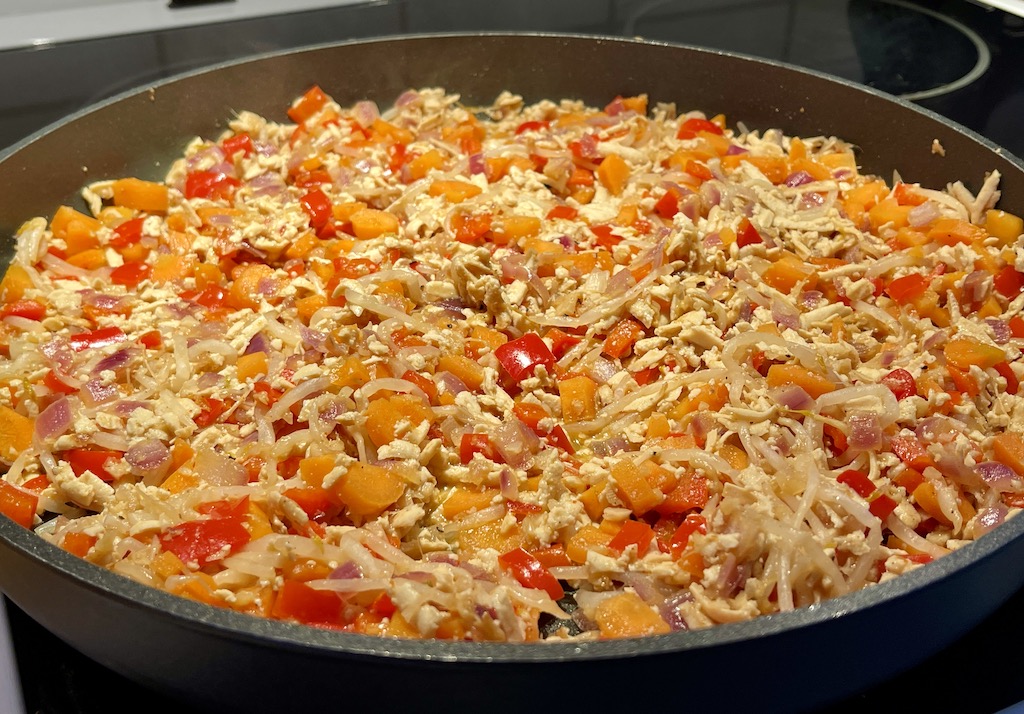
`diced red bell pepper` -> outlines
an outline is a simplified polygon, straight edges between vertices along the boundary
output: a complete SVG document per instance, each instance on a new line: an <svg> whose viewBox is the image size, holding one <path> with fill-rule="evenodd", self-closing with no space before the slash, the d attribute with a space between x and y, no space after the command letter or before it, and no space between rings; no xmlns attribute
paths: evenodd
<svg viewBox="0 0 1024 714"><path fill-rule="evenodd" d="M837 481L848 486L863 498L867 498L876 492L876 487L867 475L860 471L853 469L843 471L837 478Z"/></svg>
<svg viewBox="0 0 1024 714"><path fill-rule="evenodd" d="M1024 319L1020 315L1016 315L1009 319L1008 322L1011 336L1015 338L1024 338Z"/></svg>
<svg viewBox="0 0 1024 714"><path fill-rule="evenodd" d="M119 327L111 326L73 334L68 339L69 344L74 351L78 352L90 348L101 348L127 341L127 336Z"/></svg>
<svg viewBox="0 0 1024 714"><path fill-rule="evenodd" d="M313 189L300 198L300 204L309 217L309 222L311 227L318 230L326 226L333 216L331 201L321 189Z"/></svg>
<svg viewBox="0 0 1024 714"><path fill-rule="evenodd" d="M578 210L569 205L559 204L550 209L546 216L547 220L559 219L574 220L578 215Z"/></svg>
<svg viewBox="0 0 1024 714"><path fill-rule="evenodd" d="M525 424L532 430L539 433L544 433L539 428L539 422L543 419L551 416L549 412L541 405L529 402L516 402L513 408L513 413Z"/></svg>
<svg viewBox="0 0 1024 714"><path fill-rule="evenodd" d="M882 383L892 391L897 400L901 400L917 394L917 386L916 381L912 375L906 370L901 368L892 371L882 378Z"/></svg>
<svg viewBox="0 0 1024 714"><path fill-rule="evenodd" d="M505 463L504 459L491 441L487 434L473 433L467 433L462 436L460 444L460 459L463 464L467 464L472 460L474 455L479 453L485 458L496 463Z"/></svg>
<svg viewBox="0 0 1024 714"><path fill-rule="evenodd" d="M706 520L704 516L695 513L691 513L686 516L673 535L669 544L671 553L674 558L678 558L685 549L692 534L698 532L703 534L707 532Z"/></svg>
<svg viewBox="0 0 1024 714"><path fill-rule="evenodd" d="M580 342L581 338L569 334L558 328L551 328L545 333L544 337L551 342L551 351L558 360L570 349Z"/></svg>
<svg viewBox="0 0 1024 714"><path fill-rule="evenodd" d="M573 455L576 451L572 442L561 425L555 425L544 437L545 441L559 449Z"/></svg>
<svg viewBox="0 0 1024 714"><path fill-rule="evenodd" d="M590 225L590 230L595 236L595 243L599 246L610 251L622 241L622 237L613 233L613 226L606 224Z"/></svg>
<svg viewBox="0 0 1024 714"><path fill-rule="evenodd" d="M895 500L885 494L880 494L869 502L869 511L878 518L883 521L887 519L890 514L894 511L898 504Z"/></svg>
<svg viewBox="0 0 1024 714"><path fill-rule="evenodd" d="M328 97L319 86L314 85L298 100L288 109L287 114L290 119L297 124L301 124L318 112L328 102Z"/></svg>
<svg viewBox="0 0 1024 714"><path fill-rule="evenodd" d="M915 191L915 187L899 181L894 188L893 195L899 205L904 206L908 205L913 206L921 205L927 201L927 197Z"/></svg>
<svg viewBox="0 0 1024 714"><path fill-rule="evenodd" d="M70 394L78 392L78 388L67 384L53 370L49 370L43 378L43 384L52 391L57 393Z"/></svg>
<svg viewBox="0 0 1024 714"><path fill-rule="evenodd" d="M740 222L736 232L737 236L737 246L742 247L750 245L762 243L763 239L761 235L749 220L743 217Z"/></svg>
<svg viewBox="0 0 1024 714"><path fill-rule="evenodd" d="M32 527L39 496L0 479L0 513L27 529Z"/></svg>
<svg viewBox="0 0 1024 714"><path fill-rule="evenodd" d="M924 446L916 437L910 436L906 437L893 437L890 442L890 447L893 453L898 457L908 466L916 470L921 471L930 466L935 466L934 461Z"/></svg>
<svg viewBox="0 0 1024 714"><path fill-rule="evenodd" d="M676 487L667 493L665 499L655 507L655 511L663 515L679 514L706 506L709 499L708 482L706 476L693 472L684 474Z"/></svg>
<svg viewBox="0 0 1024 714"><path fill-rule="evenodd" d="M583 135L580 139L569 143L569 148L574 157L589 161L595 161L601 159L602 157L597 148L597 137L593 134L588 133Z"/></svg>
<svg viewBox="0 0 1024 714"><path fill-rule="evenodd" d="M996 291L1005 297L1011 299L1019 295L1024 289L1024 273L1019 272L1011 265L1007 265L1000 269L993 278L993 285Z"/></svg>
<svg viewBox="0 0 1024 714"><path fill-rule="evenodd" d="M517 520L521 520L528 515L541 513L545 510L542 507L535 504L530 504L513 499L507 499L505 503L507 511L513 515Z"/></svg>
<svg viewBox="0 0 1024 714"><path fill-rule="evenodd" d="M317 590L298 580L285 580L278 591L271 609L271 616L275 619L296 621L304 624L323 627L339 628L345 626L344 613L344 601L338 593L330 590Z"/></svg>
<svg viewBox="0 0 1024 714"><path fill-rule="evenodd" d="M113 234L109 242L110 246L116 248L124 247L140 242L142 235L142 230L144 221L144 217L137 217L126 221L120 224L113 229Z"/></svg>
<svg viewBox="0 0 1024 714"><path fill-rule="evenodd" d="M493 352L501 365L513 380L518 382L528 376L532 375L537 366L542 365L549 367L555 364L556 358L541 337L535 333L529 332L522 336L498 346Z"/></svg>
<svg viewBox="0 0 1024 714"><path fill-rule="evenodd" d="M654 530L645 522L633 520L627 520L608 544L609 548L620 555L629 545L636 545L638 557L645 555L655 536Z"/></svg>
<svg viewBox="0 0 1024 714"><path fill-rule="evenodd" d="M564 596L564 590L558 581L538 559L522 548L517 548L499 556L498 560L501 567L511 573L513 577L525 587L545 591L552 599L557 600Z"/></svg>
<svg viewBox="0 0 1024 714"><path fill-rule="evenodd" d="M224 153L227 157L231 157L235 154L241 151L244 156L248 156L254 152L254 146L251 135L247 133L240 133L226 139L221 142L221 147Z"/></svg>
<svg viewBox="0 0 1024 714"><path fill-rule="evenodd" d="M705 165L695 160L688 160L683 170L687 173L703 182L713 179L714 176L710 169Z"/></svg>
<svg viewBox="0 0 1024 714"><path fill-rule="evenodd" d="M1017 394L1019 387L1019 381L1009 363L1005 361L994 365L994 369L1007 381L1006 393L1013 394Z"/></svg>
<svg viewBox="0 0 1024 714"><path fill-rule="evenodd" d="M700 131L704 131L718 135L723 135L723 129L713 122L705 119L697 118L691 118L686 120L681 124L677 134L677 139L690 139L695 138Z"/></svg>
<svg viewBox="0 0 1024 714"><path fill-rule="evenodd" d="M670 186L665 193L655 204L654 209L657 214L663 218L667 219L671 219L679 212L680 208L679 204L682 197L682 191L674 186Z"/></svg>
<svg viewBox="0 0 1024 714"><path fill-rule="evenodd" d="M930 280L926 277L918 273L913 273L893 280L886 286L885 291L894 301L901 305L907 304L922 294L929 286Z"/></svg>
<svg viewBox="0 0 1024 714"><path fill-rule="evenodd" d="M207 427L216 422L221 415L226 410L227 406L222 400L211 398L206 398L204 406L199 413L193 419L197 426L203 428Z"/></svg>
<svg viewBox="0 0 1024 714"><path fill-rule="evenodd" d="M234 552L250 541L250 533L244 526L244 514L239 514L235 506L225 507L230 515L222 516L214 510L209 517L186 522L167 529L159 538L162 549L171 552L186 564L195 563L201 567L221 559Z"/></svg>
<svg viewBox="0 0 1024 714"><path fill-rule="evenodd" d="M634 344L646 334L642 324L631 318L625 318L616 323L606 338L602 349L602 353L614 359L624 357L631 353Z"/></svg>
<svg viewBox="0 0 1024 714"><path fill-rule="evenodd" d="M533 549L530 553L544 566L548 568L554 567L571 566L572 562L568 556L563 545L559 544L552 544L554 545Z"/></svg>
<svg viewBox="0 0 1024 714"><path fill-rule="evenodd" d="M112 282L130 288L136 287L144 280L149 277L151 270L151 266L144 262L128 262L114 269L111 273L110 277Z"/></svg>
<svg viewBox="0 0 1024 714"><path fill-rule="evenodd" d="M46 316L46 306L36 300L22 299L4 305L0 310L0 317L4 318L13 316L35 321L40 321Z"/></svg>
<svg viewBox="0 0 1024 714"><path fill-rule="evenodd" d="M162 347L162 334L157 330L151 330L141 335L138 339L141 344L148 349L158 349Z"/></svg>
<svg viewBox="0 0 1024 714"><path fill-rule="evenodd" d="M323 488L293 488L284 492L284 496L296 502L311 520L318 523L324 523L335 517L341 512L342 506L336 500L331 492Z"/></svg>
<svg viewBox="0 0 1024 714"><path fill-rule="evenodd" d="M835 425L827 423L823 425L823 431L825 435L831 443L831 455L836 456L840 455L847 451L848 447L848 439L845 433Z"/></svg>
<svg viewBox="0 0 1024 714"><path fill-rule="evenodd" d="M515 129L515 134L519 135L528 131L536 131L545 130L550 127L550 122L546 121L527 121L522 123Z"/></svg>
<svg viewBox="0 0 1024 714"><path fill-rule="evenodd" d="M67 461L76 476L81 476L85 471L89 471L104 481L109 482L114 481L114 476L108 472L105 466L109 460L117 461L123 457L123 452L113 450L99 449L74 448L65 451L61 457L63 461Z"/></svg>
<svg viewBox="0 0 1024 714"><path fill-rule="evenodd" d="M204 171L192 172L186 175L185 192L186 199L203 198L217 200L230 200L237 188L241 185L239 180L218 171Z"/></svg>

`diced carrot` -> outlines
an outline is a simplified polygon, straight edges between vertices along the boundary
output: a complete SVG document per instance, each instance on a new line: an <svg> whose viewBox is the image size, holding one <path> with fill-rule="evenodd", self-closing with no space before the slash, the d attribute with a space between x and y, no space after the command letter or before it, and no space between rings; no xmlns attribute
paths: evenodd
<svg viewBox="0 0 1024 714"><path fill-rule="evenodd" d="M158 256L152 265L152 269L149 277L154 282L158 283L179 282L192 275L196 267L197 259L194 255L185 255L163 254Z"/></svg>
<svg viewBox="0 0 1024 714"><path fill-rule="evenodd" d="M355 237L362 239L369 239L376 238L382 235L398 233L399 222L397 217L385 211L373 209L363 209L351 215L350 219Z"/></svg>
<svg viewBox="0 0 1024 714"><path fill-rule="evenodd" d="M900 205L895 197L889 197L880 201L867 211L872 228L876 231L881 227L887 225L895 229L907 226L909 212L914 207L907 205Z"/></svg>
<svg viewBox="0 0 1024 714"><path fill-rule="evenodd" d="M55 237L63 239L66 237L68 226L72 221L77 221L84 226L93 232L97 230L102 226L101 222L97 219L82 213L68 206L61 206L55 213L50 223L50 227Z"/></svg>
<svg viewBox="0 0 1024 714"><path fill-rule="evenodd" d="M356 461L330 488L340 501L346 505L350 513L361 516L375 516L396 502L405 492L406 484L397 471Z"/></svg>
<svg viewBox="0 0 1024 714"><path fill-rule="evenodd" d="M425 421L432 424L435 418L434 413L428 404L420 397L410 394L399 394L389 397L371 401L366 412L366 428L371 440L378 447L391 442L401 434L403 429L415 428Z"/></svg>
<svg viewBox="0 0 1024 714"><path fill-rule="evenodd" d="M768 266L762 274L762 279L767 283L784 294L788 294L799 284L803 284L805 289L813 290L817 283L817 271L815 267L801 260L794 255L786 253L775 262Z"/></svg>
<svg viewBox="0 0 1024 714"><path fill-rule="evenodd" d="M7 406L0 405L0 459L9 463L15 459L17 455L26 450L31 446L35 424L35 420L20 414Z"/></svg>
<svg viewBox="0 0 1024 714"><path fill-rule="evenodd" d="M21 266L16 264L12 264L8 268L0 284L0 302L9 303L16 302L24 298L25 291L34 286L34 284L26 269Z"/></svg>
<svg viewBox="0 0 1024 714"><path fill-rule="evenodd" d="M610 505L604 495L606 484L605 480L589 487L579 495L579 499L588 515L595 522L600 520L605 509Z"/></svg>
<svg viewBox="0 0 1024 714"><path fill-rule="evenodd" d="M98 540L96 536L81 532L67 532L61 542L61 548L68 552L81 558L85 557Z"/></svg>
<svg viewBox="0 0 1024 714"><path fill-rule="evenodd" d="M1007 360L1003 348L993 345L984 344L968 338L956 338L947 343L944 348L944 353L948 363L962 370L968 370L972 365L987 369Z"/></svg>
<svg viewBox="0 0 1024 714"><path fill-rule="evenodd" d="M934 484L930 481L926 480L914 489L913 493L913 497L918 506L928 515L943 524L948 526L952 524L951 520L943 511L939 503L937 493Z"/></svg>
<svg viewBox="0 0 1024 714"><path fill-rule="evenodd" d="M563 422L572 423L594 419L597 413L597 384L585 374L558 382Z"/></svg>
<svg viewBox="0 0 1024 714"><path fill-rule="evenodd" d="M626 161L617 154L610 154L602 160L597 170L598 179L607 190L614 195L620 195L625 187L630 174L630 168Z"/></svg>
<svg viewBox="0 0 1024 714"><path fill-rule="evenodd" d="M166 213L169 206L169 196L167 186L161 183L146 181L135 178L124 178L113 182L113 205L154 213Z"/></svg>
<svg viewBox="0 0 1024 714"><path fill-rule="evenodd" d="M499 493L497 489L478 489L465 486L454 486L444 498L441 508L442 513L446 519L452 519L464 513L489 507Z"/></svg>
<svg viewBox="0 0 1024 714"><path fill-rule="evenodd" d="M340 365L333 369L331 373L332 379L332 384L339 389L344 387L348 387L354 390L369 382L371 378L370 374L366 366L360 358L355 355L351 355Z"/></svg>
<svg viewBox="0 0 1024 714"><path fill-rule="evenodd" d="M987 233L997 238L1004 245L1012 244L1024 231L1024 220L1019 216L996 209L989 209L985 214L984 228Z"/></svg>
<svg viewBox="0 0 1024 714"><path fill-rule="evenodd" d="M442 196L450 203L459 203L482 193L482 189L477 185L464 181L439 179L432 182L428 189L428 194L435 197Z"/></svg>
<svg viewBox="0 0 1024 714"><path fill-rule="evenodd" d="M631 592L626 592L599 601L594 616L602 638L623 638L647 636L671 632L670 627L652 608L637 595Z"/></svg>
<svg viewBox="0 0 1024 714"><path fill-rule="evenodd" d="M97 248L82 251L76 254L67 257L67 262L76 267L86 270L96 270L107 265L107 259L105 249Z"/></svg>
<svg viewBox="0 0 1024 714"><path fill-rule="evenodd" d="M251 379L255 379L258 376L268 374L268 358L266 352L256 352L239 357L236 362L237 379L241 382Z"/></svg>
<svg viewBox="0 0 1024 714"><path fill-rule="evenodd" d="M946 245L954 245L960 243L968 244L985 239L988 235L984 228L959 219L941 218L933 222L927 233L930 239Z"/></svg>
<svg viewBox="0 0 1024 714"><path fill-rule="evenodd" d="M533 216L506 215L500 219L500 227L493 234L496 242L504 244L512 243L524 238L533 238L539 234L542 224L540 219Z"/></svg>
<svg viewBox="0 0 1024 714"><path fill-rule="evenodd" d="M478 363L462 355L454 354L447 354L438 359L437 371L447 371L459 378L471 391L480 391L485 378L484 368Z"/></svg>
<svg viewBox="0 0 1024 714"><path fill-rule="evenodd" d="M161 488L166 490L173 494L180 493L190 488L196 487L201 483L201 479L190 470L182 469L179 468L171 473L161 484Z"/></svg>
<svg viewBox="0 0 1024 714"><path fill-rule="evenodd" d="M444 155L436 149L431 149L425 153L412 159L406 166L411 180L417 180L423 178L432 170L441 169L444 165Z"/></svg>
<svg viewBox="0 0 1024 714"><path fill-rule="evenodd" d="M653 488L644 477L636 465L627 457L613 463L610 470L618 487L618 495L637 516L642 515L657 506L664 500L664 496Z"/></svg>
<svg viewBox="0 0 1024 714"><path fill-rule="evenodd" d="M613 538L613 534L608 533L593 525L588 525L579 529L571 536L566 544L566 553L572 562L582 564L586 562L588 552L592 550L600 550L606 547Z"/></svg>
<svg viewBox="0 0 1024 714"><path fill-rule="evenodd" d="M1020 476L1024 476L1024 436L1016 432L1007 431L997 435L993 440L992 446L994 458L998 461L1009 467Z"/></svg>
<svg viewBox="0 0 1024 714"><path fill-rule="evenodd" d="M769 387L778 387L792 385L801 386L813 399L822 395L835 390L837 386L825 377L800 365L794 364L774 364L769 367L767 375L767 383Z"/></svg>

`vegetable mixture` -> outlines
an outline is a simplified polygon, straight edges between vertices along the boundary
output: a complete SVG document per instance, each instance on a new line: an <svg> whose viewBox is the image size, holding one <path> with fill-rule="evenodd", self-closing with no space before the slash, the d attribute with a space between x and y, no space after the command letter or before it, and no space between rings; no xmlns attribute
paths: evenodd
<svg viewBox="0 0 1024 714"><path fill-rule="evenodd" d="M977 195L958 182L939 190L860 174L852 147L841 140L726 127L726 118L620 96L600 110L575 101L526 103L506 92L489 107L472 109L439 88L407 92L383 115L371 101L343 108L315 86L293 103L283 124L242 111L219 138L195 139L161 184L129 177L92 184L83 191L87 212L65 206L20 228L15 259L0 284L0 460L0 512L74 555L169 593L253 615L381 636L518 641L642 636L712 626L808 605L895 577L977 539L1024 506L1023 296L1022 218L996 209L999 174L980 177Z"/></svg>

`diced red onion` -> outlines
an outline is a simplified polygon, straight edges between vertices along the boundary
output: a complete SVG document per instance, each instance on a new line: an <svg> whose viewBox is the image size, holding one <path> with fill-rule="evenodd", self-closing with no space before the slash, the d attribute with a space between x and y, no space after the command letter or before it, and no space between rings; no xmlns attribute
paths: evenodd
<svg viewBox="0 0 1024 714"><path fill-rule="evenodd" d="M980 462L975 466L975 470L982 480L992 488L1001 492L1005 492L1013 490L1013 483L1016 478L1016 474L1011 468L1000 462L992 461Z"/></svg>
<svg viewBox="0 0 1024 714"><path fill-rule="evenodd" d="M953 439L957 431L953 420L943 416L933 416L922 419L915 428L915 434L923 443L947 443Z"/></svg>
<svg viewBox="0 0 1024 714"><path fill-rule="evenodd" d="M448 371L435 372L436 381L443 388L442 391L453 395L456 395L462 392L468 391L468 387L460 378Z"/></svg>
<svg viewBox="0 0 1024 714"><path fill-rule="evenodd" d="M470 173L474 175L479 174L484 174L486 171L486 163L482 153L474 153L468 157L468 165Z"/></svg>
<svg viewBox="0 0 1024 714"><path fill-rule="evenodd" d="M823 299L823 294L821 291L813 290L802 291L800 295L800 306L806 310L812 310L820 305Z"/></svg>
<svg viewBox="0 0 1024 714"><path fill-rule="evenodd" d="M420 94L415 90L406 90L395 100L395 108L404 108L419 100Z"/></svg>
<svg viewBox="0 0 1024 714"><path fill-rule="evenodd" d="M349 561L342 564L331 572L328 577L330 579L358 579L363 577L363 573L357 564L353 561Z"/></svg>
<svg viewBox="0 0 1024 714"><path fill-rule="evenodd" d="M779 299L772 300L771 313L774 321L784 327L796 330L800 328L800 314L790 306Z"/></svg>
<svg viewBox="0 0 1024 714"><path fill-rule="evenodd" d="M790 174L784 181L784 184L789 187L796 187L808 184L814 181L813 177L806 171L801 170Z"/></svg>
<svg viewBox="0 0 1024 714"><path fill-rule="evenodd" d="M1011 337L1011 332L1007 321L997 318L987 318L985 321L992 331L995 343L1001 345L1007 343Z"/></svg>
<svg viewBox="0 0 1024 714"><path fill-rule="evenodd" d="M962 291L966 299L975 304L984 302L991 290L992 285L991 276L989 272L985 270L975 270L968 274L964 279Z"/></svg>
<svg viewBox="0 0 1024 714"><path fill-rule="evenodd" d="M700 195L704 207L707 211L712 207L717 206L722 202L722 194L721 189L717 182L711 181L705 181L700 188Z"/></svg>
<svg viewBox="0 0 1024 714"><path fill-rule="evenodd" d="M572 239L566 235L559 235L557 239L559 243L566 251L571 252L575 252L576 246Z"/></svg>
<svg viewBox="0 0 1024 714"><path fill-rule="evenodd" d="M79 293L82 304L97 308L103 311L112 312L118 312L124 309L126 301L123 296L115 296L102 293L90 289L80 291Z"/></svg>
<svg viewBox="0 0 1024 714"><path fill-rule="evenodd" d="M1008 514L1008 509L1002 503L992 507L986 507L979 510L975 523L975 531L977 538L987 533L1004 522Z"/></svg>
<svg viewBox="0 0 1024 714"><path fill-rule="evenodd" d="M918 228L927 225L940 217L939 207L934 201L928 200L921 204L911 208L907 215L908 224L912 227Z"/></svg>
<svg viewBox="0 0 1024 714"><path fill-rule="evenodd" d="M107 370L114 371L124 368L136 352L129 348L116 351L110 355L100 360L92 370L95 375Z"/></svg>
<svg viewBox="0 0 1024 714"><path fill-rule="evenodd" d="M262 352L266 354L269 354L271 348L268 338L261 332L257 332L250 340L243 354L247 355Z"/></svg>
<svg viewBox="0 0 1024 714"><path fill-rule="evenodd" d="M709 248L714 247L721 246L723 243L719 232L713 232L708 234L704 237L703 242L704 246Z"/></svg>
<svg viewBox="0 0 1024 714"><path fill-rule="evenodd" d="M73 420L70 401L62 395L40 412L36 419L35 428L35 436L43 441L49 441L63 434L71 427Z"/></svg>
<svg viewBox="0 0 1024 714"><path fill-rule="evenodd" d="M848 441L850 448L863 451L874 450L883 444L884 438L878 414L872 413L852 414L847 417L850 430Z"/></svg>
<svg viewBox="0 0 1024 714"><path fill-rule="evenodd" d="M83 402L88 406L92 407L109 402L117 398L119 394L118 387L114 384L104 384L102 380L98 379L93 379L86 382L80 391Z"/></svg>
<svg viewBox="0 0 1024 714"><path fill-rule="evenodd" d="M149 409L149 405L145 402L133 400L123 400L116 403L113 407L113 411L120 416L126 417L138 409Z"/></svg>
<svg viewBox="0 0 1024 714"><path fill-rule="evenodd" d="M773 394L774 399L781 405L789 409L798 410L807 410L814 406L814 400L803 388L798 385L789 385L791 386L781 387Z"/></svg>
<svg viewBox="0 0 1024 714"><path fill-rule="evenodd" d="M696 222L702 215L702 202L699 196L695 194L683 197L679 203L679 211L692 221Z"/></svg>
<svg viewBox="0 0 1024 714"><path fill-rule="evenodd" d="M541 443L536 434L517 419L511 419L503 424L492 436L493 443L507 464L515 468L522 467L539 448Z"/></svg>
<svg viewBox="0 0 1024 714"><path fill-rule="evenodd" d="M325 333L304 326L300 326L299 333L303 343L307 346L318 352L323 352L328 337Z"/></svg>
<svg viewBox="0 0 1024 714"><path fill-rule="evenodd" d="M167 446L157 439L145 439L130 446L123 456L125 460L136 474L143 476L160 473L167 470L171 462L171 453Z"/></svg>
<svg viewBox="0 0 1024 714"><path fill-rule="evenodd" d="M375 102L366 100L357 102L353 107L352 112L353 116L357 123L363 128L369 128L380 115L379 110Z"/></svg>
<svg viewBox="0 0 1024 714"><path fill-rule="evenodd" d="M690 629L681 613L681 606L684 604L693 600L693 595L687 590L682 590L665 599L659 606L659 613L664 621L667 622L673 631L682 631Z"/></svg>
<svg viewBox="0 0 1024 714"><path fill-rule="evenodd" d="M507 500L517 500L519 496L518 482L513 471L507 467L502 469L499 477L500 489L503 498Z"/></svg>
<svg viewBox="0 0 1024 714"><path fill-rule="evenodd" d="M609 439L590 442L590 446L595 456L601 457L605 457L629 450L629 443L624 436L616 436Z"/></svg>
<svg viewBox="0 0 1024 714"><path fill-rule="evenodd" d="M635 285L636 281L630 270L626 268L621 268L614 273L608 282L605 289L605 293L608 298L616 297L623 294Z"/></svg>
<svg viewBox="0 0 1024 714"><path fill-rule="evenodd" d="M798 210L803 211L818 209L825 205L826 197L820 193L812 191L807 192L802 194L798 206Z"/></svg>
<svg viewBox="0 0 1024 714"><path fill-rule="evenodd" d="M611 380L620 369L612 362L599 356L587 367L587 372L590 377L599 384L604 384Z"/></svg>
<svg viewBox="0 0 1024 714"><path fill-rule="evenodd" d="M63 373L69 373L74 365L74 353L66 339L60 337L56 337L41 345L40 350L53 366Z"/></svg>

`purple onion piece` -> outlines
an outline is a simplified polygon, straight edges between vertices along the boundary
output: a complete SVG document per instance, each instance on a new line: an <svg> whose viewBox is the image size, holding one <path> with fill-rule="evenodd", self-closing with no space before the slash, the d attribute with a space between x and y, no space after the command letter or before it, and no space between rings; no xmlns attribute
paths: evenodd
<svg viewBox="0 0 1024 714"><path fill-rule="evenodd" d="M63 434L71 427L73 419L70 402L66 397L61 396L40 412L36 419L35 428L35 434L41 441L49 441Z"/></svg>
<svg viewBox="0 0 1024 714"><path fill-rule="evenodd" d="M125 460L132 468L133 472L143 475L156 474L166 470L171 464L171 453L167 446L157 439L145 439L130 446L124 455Z"/></svg>
<svg viewBox="0 0 1024 714"><path fill-rule="evenodd" d="M726 155L737 155L749 153L749 150L740 146L735 144L731 144L727 150Z"/></svg>
<svg viewBox="0 0 1024 714"><path fill-rule="evenodd" d="M363 573L357 564L353 561L349 561L336 568L329 574L328 579L359 579L363 577Z"/></svg>
<svg viewBox="0 0 1024 714"><path fill-rule="evenodd" d="M1011 332L1007 321L997 318L988 318L984 321L989 327L993 334L993 338L996 344L1002 345L1007 343L1011 337Z"/></svg>
<svg viewBox="0 0 1024 714"><path fill-rule="evenodd" d="M800 325L800 313L787 304L780 300L772 300L771 313L774 321L784 327L795 330L799 329Z"/></svg>
<svg viewBox="0 0 1024 714"><path fill-rule="evenodd" d="M667 622L673 631L682 631L690 629L681 613L681 606L684 604L693 600L692 594L688 591L684 590L673 595L662 602L659 607L659 613L663 619Z"/></svg>
<svg viewBox="0 0 1024 714"><path fill-rule="evenodd" d="M474 175L486 173L486 164L482 153L473 153L468 160L469 172Z"/></svg>
<svg viewBox="0 0 1024 714"><path fill-rule="evenodd" d="M775 400L781 405L789 409L798 410L806 410L811 408L815 403L813 398L801 387L797 385L792 385L787 387L782 387L773 394Z"/></svg>
<svg viewBox="0 0 1024 714"><path fill-rule="evenodd" d="M975 470L982 480L992 488L1001 492L1007 492L1013 490L1013 483L1016 478L1016 474L1011 468L1000 462L992 461L978 463L975 467Z"/></svg>
<svg viewBox="0 0 1024 714"><path fill-rule="evenodd" d="M271 349L269 341L265 335L261 332L257 332L250 340L243 354L246 355L262 352L268 355Z"/></svg>
<svg viewBox="0 0 1024 714"><path fill-rule="evenodd" d="M977 535L979 536L989 532L1004 522L1008 514L1008 510L1005 505L1000 504L992 507L982 508L979 512L975 521L975 527Z"/></svg>
<svg viewBox="0 0 1024 714"><path fill-rule="evenodd" d="M814 181L813 177L808 172L800 170L802 171L797 171L791 174L785 179L784 184L789 187L796 187L808 184Z"/></svg>
<svg viewBox="0 0 1024 714"><path fill-rule="evenodd" d="M848 416L850 431L848 438L849 448L863 451L872 450L881 445L884 439L878 415L873 413L865 414L852 414Z"/></svg>
<svg viewBox="0 0 1024 714"><path fill-rule="evenodd" d="M74 364L74 353L66 339L57 337L39 346L40 350L53 366L58 368L62 372L69 374Z"/></svg>
<svg viewBox="0 0 1024 714"><path fill-rule="evenodd" d="M99 361L93 369L93 374L99 374L105 370L116 371L121 369L126 366L135 353L133 349L127 348L115 352Z"/></svg>
<svg viewBox="0 0 1024 714"><path fill-rule="evenodd" d="M109 402L117 398L119 394L117 386L104 384L100 379L92 379L85 383L80 391L83 402L90 407Z"/></svg>

